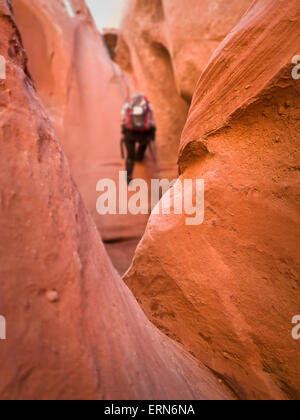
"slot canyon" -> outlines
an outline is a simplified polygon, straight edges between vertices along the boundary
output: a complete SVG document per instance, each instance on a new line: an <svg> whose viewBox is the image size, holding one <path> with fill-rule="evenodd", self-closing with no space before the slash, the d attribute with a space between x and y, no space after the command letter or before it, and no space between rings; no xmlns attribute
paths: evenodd
<svg viewBox="0 0 300 420"><path fill-rule="evenodd" d="M299 246L299 188L300 84L295 57L300 56L300 3L295 0L190 0L145 0L128 0L119 28L104 28L101 33L85 0L0 0L0 56L5 58L5 78L0 79L1 146L0 180L0 313L6 320L6 340L0 340L0 400L300 400L300 342L292 336L292 319L300 313ZM98 180L109 179L118 184L119 172L125 170L120 148L121 107L137 92L142 92L152 104L157 129L155 155L148 148L144 162L135 162L134 177L144 179L150 188L153 179L205 180L204 222L198 226L188 226L184 214L99 214L96 209ZM177 194L173 185L169 192L172 199Z"/></svg>

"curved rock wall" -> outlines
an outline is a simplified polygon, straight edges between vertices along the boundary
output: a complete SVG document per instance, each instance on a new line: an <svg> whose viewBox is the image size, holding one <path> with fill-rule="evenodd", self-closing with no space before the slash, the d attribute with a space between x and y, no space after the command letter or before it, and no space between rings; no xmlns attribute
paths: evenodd
<svg viewBox="0 0 300 420"><path fill-rule="evenodd" d="M292 76L292 58L298 54L300 9L298 1L257 0L213 55L198 84L181 143L179 163L183 179L205 179L205 219L203 225L196 227L185 226L185 216L152 216L131 268L126 277L127 283L138 298L146 313L159 328L181 343L200 360L220 375L241 398L277 398L300 399L300 362L299 343L292 338L292 318L300 312L299 283L299 186L300 84Z"/></svg>

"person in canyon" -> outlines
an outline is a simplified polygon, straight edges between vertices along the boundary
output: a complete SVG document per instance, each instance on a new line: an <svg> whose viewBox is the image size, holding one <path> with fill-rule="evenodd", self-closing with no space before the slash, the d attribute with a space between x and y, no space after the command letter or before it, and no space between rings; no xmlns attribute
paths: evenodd
<svg viewBox="0 0 300 420"><path fill-rule="evenodd" d="M138 93L133 96L130 101L125 104L122 110L122 131L123 137L121 141L122 145L122 155L123 153L123 144L125 144L127 153L126 161L127 181L129 185L132 180L135 162L143 162L147 148L150 147L155 158L151 144L151 142L155 142L156 130L153 115L153 109L148 99L142 94Z"/></svg>

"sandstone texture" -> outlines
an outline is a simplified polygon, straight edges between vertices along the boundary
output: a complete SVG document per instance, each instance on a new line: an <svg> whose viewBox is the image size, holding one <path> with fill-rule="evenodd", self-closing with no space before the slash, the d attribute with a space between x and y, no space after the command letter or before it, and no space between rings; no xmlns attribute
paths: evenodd
<svg viewBox="0 0 300 420"><path fill-rule="evenodd" d="M26 57L12 13L10 1L0 0L0 53L7 61L7 79L0 81L1 144L0 175L0 312L7 320L7 341L0 341L0 399L153 399L228 398L229 394L210 372L158 331L146 318L129 290L117 275L108 259L96 228L72 179L66 158L36 91L26 66Z"/></svg>
<svg viewBox="0 0 300 420"><path fill-rule="evenodd" d="M256 0L243 18L217 49L200 78L181 140L179 164L182 179L205 179L205 219L201 227L186 226L184 216L151 216L145 235L138 249L132 266L126 276L126 281L153 322L224 379L241 399L300 399L300 362L299 343L292 338L292 318L300 312L299 273L299 192L300 80L292 78L292 58L299 54L300 36L300 6L298 0Z"/></svg>
<svg viewBox="0 0 300 420"><path fill-rule="evenodd" d="M131 77L137 89L145 93L153 103L158 130L157 139L160 162L160 176L177 176L177 153L181 132L185 123L190 103L197 82L201 73L206 66L212 54L220 43L240 19L251 3L251 0L191 0L187 2L183 0L130 0L119 37L116 60L120 65Z"/></svg>

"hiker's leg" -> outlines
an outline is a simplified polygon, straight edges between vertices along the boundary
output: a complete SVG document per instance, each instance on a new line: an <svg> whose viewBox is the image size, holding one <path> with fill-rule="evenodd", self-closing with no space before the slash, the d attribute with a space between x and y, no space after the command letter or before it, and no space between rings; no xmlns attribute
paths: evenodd
<svg viewBox="0 0 300 420"><path fill-rule="evenodd" d="M136 157L136 161L141 162L144 160L145 154L149 143L148 139L148 135L147 137L143 137L139 143L138 151L137 152Z"/></svg>
<svg viewBox="0 0 300 420"><path fill-rule="evenodd" d="M132 179L133 172L134 168L135 160L135 141L130 138L131 137L126 137L125 139L125 143L127 151L126 166L126 168L128 179Z"/></svg>

